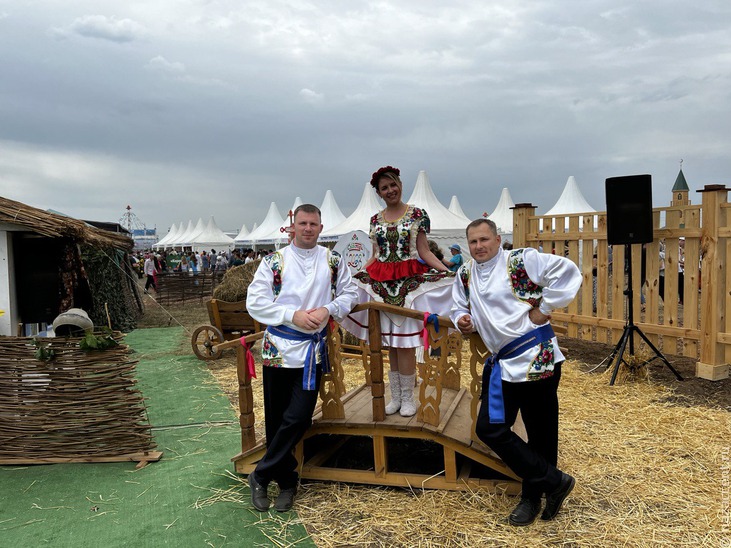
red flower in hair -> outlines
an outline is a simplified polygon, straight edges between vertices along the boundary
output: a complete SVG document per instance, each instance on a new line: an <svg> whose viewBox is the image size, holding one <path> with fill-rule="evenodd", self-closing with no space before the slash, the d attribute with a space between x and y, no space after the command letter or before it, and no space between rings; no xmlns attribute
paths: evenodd
<svg viewBox="0 0 731 548"><path fill-rule="evenodd" d="M384 174L389 173L394 173L397 177L400 176L400 169L390 166L386 166L382 167L372 174L372 178L370 182L371 186L377 189L378 187L378 183L380 179Z"/></svg>

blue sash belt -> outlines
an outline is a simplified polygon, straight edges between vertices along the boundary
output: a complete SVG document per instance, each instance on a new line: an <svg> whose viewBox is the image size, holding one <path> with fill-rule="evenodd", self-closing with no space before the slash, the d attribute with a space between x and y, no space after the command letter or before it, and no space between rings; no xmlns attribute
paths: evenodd
<svg viewBox="0 0 731 548"><path fill-rule="evenodd" d="M484 395L488 394L489 422L493 424L505 424L505 415L502 386L502 380L500 360L519 355L532 347L552 339L555 335L550 324L545 324L512 341L499 350L498 354L489 356L485 362L485 366L483 370L481 399L484 405Z"/></svg>
<svg viewBox="0 0 731 548"><path fill-rule="evenodd" d="M284 325L278 326L267 326L266 331L275 336L292 341L310 341L304 364L303 381L303 390L316 390L316 374L317 366L316 355L319 355L323 372L326 373L330 372L330 368L326 337L327 335L327 325L320 333L304 333Z"/></svg>

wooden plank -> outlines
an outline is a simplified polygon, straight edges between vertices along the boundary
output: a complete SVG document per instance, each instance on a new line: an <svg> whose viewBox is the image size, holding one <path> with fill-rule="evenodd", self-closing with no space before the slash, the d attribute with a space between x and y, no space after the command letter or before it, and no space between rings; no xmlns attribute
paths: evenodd
<svg viewBox="0 0 731 548"><path fill-rule="evenodd" d="M68 463L100 463L123 462L155 462L161 459L163 452L153 451L148 452L139 452L108 456L86 456L54 457L32 458L22 457L4 458L0 459L0 464L5 465L30 464L45 464Z"/></svg>
<svg viewBox="0 0 731 548"><path fill-rule="evenodd" d="M342 398L342 402L345 407L347 416L348 412L348 408L346 404L350 401L357 397L360 393L368 388L367 385L362 385L350 391L345 394ZM318 421L322 419L322 415L321 402L315 409L313 413L313 421ZM343 421L346 419L337 419ZM332 418L327 420L333 420Z"/></svg>
<svg viewBox="0 0 731 548"><path fill-rule="evenodd" d="M462 387L456 395L454 399L451 404L446 411L442 415L442 419L436 430L438 433L442 434L448 423L451 419L462 399L466 393L466 388Z"/></svg>
<svg viewBox="0 0 731 548"><path fill-rule="evenodd" d="M385 436L373 436L374 473L376 477L381 478L388 472L388 465L387 442Z"/></svg>
<svg viewBox="0 0 731 548"><path fill-rule="evenodd" d="M456 483L457 479L457 475L456 452L452 449L448 447L444 446L443 448L444 462L444 472L445 480L451 483Z"/></svg>

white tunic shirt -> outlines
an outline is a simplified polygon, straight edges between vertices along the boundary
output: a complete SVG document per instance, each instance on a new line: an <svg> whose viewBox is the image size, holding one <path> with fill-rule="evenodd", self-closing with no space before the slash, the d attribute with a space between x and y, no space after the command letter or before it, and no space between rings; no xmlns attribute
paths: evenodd
<svg viewBox="0 0 731 548"><path fill-rule="evenodd" d="M523 335L539 327L531 321L528 314L533 305L523 300L510 276L509 265L510 252L500 249L494 258L482 263L470 261L460 268L469 270L469 300L459 271L453 286L453 305L450 317L455 325L464 314L470 314L473 324L490 352L496 354L506 345ZM565 307L573 300L582 282L581 274L576 265L569 259L551 254L541 253L531 248L526 248L521 255L528 279L543 289L539 309L547 316L553 309ZM524 382L552 374L554 364L564 360L555 337L548 343L535 346L517 356L501 360L502 379L509 382Z"/></svg>
<svg viewBox="0 0 731 548"><path fill-rule="evenodd" d="M302 249L290 244L279 251L280 255L274 254L264 258L258 267L247 293L247 310L252 317L263 324L273 326L284 325L305 333L318 333L326 326L327 320L316 330L308 331L296 326L293 322L294 313L299 310L308 310L324 306L335 320L340 322L357 302L357 290L345 261L340 260L335 281L335 298L332 291L333 272L328 261L329 250L319 245L311 249ZM303 367L310 341L292 341L267 333L262 342L264 364L288 368L299 368ZM281 283L278 296L274 287Z"/></svg>

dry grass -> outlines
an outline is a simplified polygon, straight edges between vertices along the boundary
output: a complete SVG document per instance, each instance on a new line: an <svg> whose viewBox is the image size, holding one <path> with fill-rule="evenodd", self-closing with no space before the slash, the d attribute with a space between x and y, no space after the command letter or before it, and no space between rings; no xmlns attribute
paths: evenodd
<svg viewBox="0 0 731 548"><path fill-rule="evenodd" d="M577 486L556 520L518 529L508 525L505 518L518 499L484 492L453 492L383 488L334 483L304 483L294 508L319 547L375 546L590 546L594 547L635 546L726 546L729 541L728 462L731 443L731 414L721 409L668 403L674 390L654 383L650 377L641 382L626 380L610 388L606 374L584 373L585 364L566 362L559 392L561 401L560 466L577 478ZM265 530L274 546L291 546L295 544L285 533L297 520L293 514L264 513L258 526ZM240 503L243 511L250 509L247 481L229 472L230 487L224 491L207 493L198 503L204 505L226 500ZM237 387L234 358L232 353L208 365L233 403ZM345 367L348 388L362 382L362 366L351 361ZM254 382L256 430L263 434L260 382Z"/></svg>

